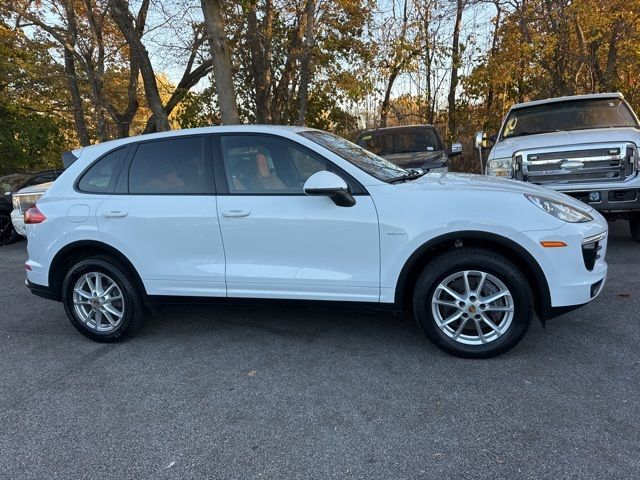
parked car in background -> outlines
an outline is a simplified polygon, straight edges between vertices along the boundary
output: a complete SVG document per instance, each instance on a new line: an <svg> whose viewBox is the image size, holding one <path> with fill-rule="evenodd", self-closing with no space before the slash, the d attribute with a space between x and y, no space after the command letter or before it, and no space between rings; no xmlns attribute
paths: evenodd
<svg viewBox="0 0 640 480"><path fill-rule="evenodd" d="M451 150L446 149L436 129L430 125L413 125L409 126L390 127L367 130L360 133L356 139L356 143L366 149L403 168L422 169L432 172L448 172L448 158L462 154L462 145L458 143L453 144Z"/></svg>
<svg viewBox="0 0 640 480"><path fill-rule="evenodd" d="M511 178L537 184L572 196L590 205L609 219L623 219L629 221L631 236L640 242L640 125L636 115L620 93L605 93L555 98L524 103L514 105L507 114L488 157L486 174ZM480 149L491 146L484 132L477 132L475 146Z"/></svg>
<svg viewBox="0 0 640 480"><path fill-rule="evenodd" d="M7 175L0 178L0 209L0 245L11 243L19 238L19 233L15 230L12 220L12 210L14 210L13 195L18 191L26 187L53 181L62 173L62 170L49 170L31 174L19 173Z"/></svg>
<svg viewBox="0 0 640 480"><path fill-rule="evenodd" d="M140 325L148 304L200 300L231 302L249 299L324 301L412 312L428 336L443 350L466 357L491 357L511 349L524 337L535 312L545 319L592 301L601 291L606 278L607 225L605 219L590 207L564 195L525 183L472 175L406 170L332 133L301 127L238 125L166 132L123 139L82 148L65 172L25 214L28 241L27 284L34 294L62 302L68 317L78 331L96 341L111 342L128 336Z"/></svg>
<svg viewBox="0 0 640 480"><path fill-rule="evenodd" d="M53 182L50 182L27 187L20 190L13 194L12 199L13 209L11 213L11 221L15 230L19 235L26 236L24 220L24 214L29 208L33 207L46 190L51 186Z"/></svg>

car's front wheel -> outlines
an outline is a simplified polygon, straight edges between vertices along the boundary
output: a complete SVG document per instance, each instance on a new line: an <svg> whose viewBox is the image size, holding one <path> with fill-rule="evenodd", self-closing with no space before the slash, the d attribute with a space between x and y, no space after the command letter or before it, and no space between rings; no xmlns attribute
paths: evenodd
<svg viewBox="0 0 640 480"><path fill-rule="evenodd" d="M15 230L12 223L10 215L2 213L0 216L0 246L5 245L12 243L19 238L19 234Z"/></svg>
<svg viewBox="0 0 640 480"><path fill-rule="evenodd" d="M527 331L533 316L533 300L530 286L520 270L505 257L480 248L457 248L446 252L428 264L416 282L413 300L414 313L420 325L429 338L441 349L458 356L470 358L488 358L504 353L517 345Z"/></svg>
<svg viewBox="0 0 640 480"><path fill-rule="evenodd" d="M93 340L101 342L113 342L124 338L132 333L143 322L144 308L138 291L126 270L109 258L97 257L78 261L66 274L63 284L63 302L65 310L72 324L80 333Z"/></svg>

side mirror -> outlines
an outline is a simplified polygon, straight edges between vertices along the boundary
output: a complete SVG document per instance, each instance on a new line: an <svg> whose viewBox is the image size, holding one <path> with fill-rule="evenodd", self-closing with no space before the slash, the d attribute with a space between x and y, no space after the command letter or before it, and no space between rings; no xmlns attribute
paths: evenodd
<svg viewBox="0 0 640 480"><path fill-rule="evenodd" d="M461 143L453 143L449 152L448 151L448 156L451 157L458 156L462 154L463 152L463 147Z"/></svg>
<svg viewBox="0 0 640 480"><path fill-rule="evenodd" d="M347 183L339 176L331 172L325 170L316 173L310 176L305 183L303 188L306 195L313 196L328 196L337 205L343 207L350 207L356 204L356 201L349 191Z"/></svg>

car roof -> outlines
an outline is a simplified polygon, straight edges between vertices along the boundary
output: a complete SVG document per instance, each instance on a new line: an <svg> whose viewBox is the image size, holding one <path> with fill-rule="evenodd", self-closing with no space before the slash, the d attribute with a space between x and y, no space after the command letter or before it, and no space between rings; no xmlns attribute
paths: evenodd
<svg viewBox="0 0 640 480"><path fill-rule="evenodd" d="M364 134L368 134L380 132L384 133L385 132L391 132L405 130L409 129L424 128L435 129L434 125L428 124L412 124L414 125L409 125L386 127L381 127L370 129L363 130L360 135Z"/></svg>
<svg viewBox="0 0 640 480"><path fill-rule="evenodd" d="M78 148L72 151L77 158L82 151L89 151L98 148L103 149L106 145L109 149L135 142L176 137L201 134L234 132L232 133L274 133L311 131L316 129L299 126L273 125L259 125L253 124L249 125L238 124L234 125L227 125L200 127L196 128L173 130L162 132L134 136L118 139Z"/></svg>
<svg viewBox="0 0 640 480"><path fill-rule="evenodd" d="M611 92L609 93L603 93L591 94L564 96L538 100L514 104L510 109L513 110L525 107L555 103L579 100L602 99L624 99L622 93L618 92Z"/></svg>
<svg viewBox="0 0 640 480"><path fill-rule="evenodd" d="M20 195L38 193L42 193L48 189L54 182L45 182L47 183L38 184L23 188L16 192L15 195Z"/></svg>

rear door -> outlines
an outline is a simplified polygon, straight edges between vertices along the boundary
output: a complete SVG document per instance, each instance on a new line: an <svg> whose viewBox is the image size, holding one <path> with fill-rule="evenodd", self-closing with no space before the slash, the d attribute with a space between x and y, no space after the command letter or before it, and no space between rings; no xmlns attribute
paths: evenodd
<svg viewBox="0 0 640 480"><path fill-rule="evenodd" d="M139 142L132 146L113 194L102 202L97 213L99 232L104 242L112 245L126 255L137 269L149 295L225 296L224 259L220 229L218 222L211 156L211 144L209 135L192 135Z"/></svg>

